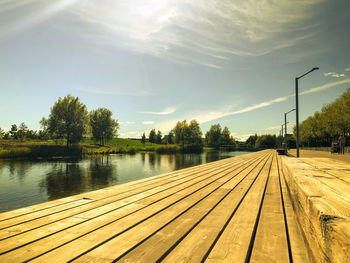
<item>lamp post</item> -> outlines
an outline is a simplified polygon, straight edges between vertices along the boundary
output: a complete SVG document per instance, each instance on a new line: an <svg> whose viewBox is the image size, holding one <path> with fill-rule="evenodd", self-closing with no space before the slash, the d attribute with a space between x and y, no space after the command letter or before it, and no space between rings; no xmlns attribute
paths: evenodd
<svg viewBox="0 0 350 263"><path fill-rule="evenodd" d="M285 149L287 152L287 114L288 114L296 109L293 109L291 110L286 113L284 113L285 119L285 139L284 137L285 141Z"/></svg>
<svg viewBox="0 0 350 263"><path fill-rule="evenodd" d="M299 77L296 77L295 80L295 89L296 107L296 143L297 157L301 156L300 155L299 148L299 110L298 93L298 80L303 77L312 72L319 69L318 67L315 67L313 68L304 74Z"/></svg>

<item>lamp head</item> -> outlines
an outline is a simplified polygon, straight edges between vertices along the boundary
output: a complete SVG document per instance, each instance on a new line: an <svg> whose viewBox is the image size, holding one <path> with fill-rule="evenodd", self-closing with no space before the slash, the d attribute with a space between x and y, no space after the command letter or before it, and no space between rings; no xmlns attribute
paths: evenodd
<svg viewBox="0 0 350 263"><path fill-rule="evenodd" d="M315 67L311 70L314 71L315 70L319 70L319 67Z"/></svg>

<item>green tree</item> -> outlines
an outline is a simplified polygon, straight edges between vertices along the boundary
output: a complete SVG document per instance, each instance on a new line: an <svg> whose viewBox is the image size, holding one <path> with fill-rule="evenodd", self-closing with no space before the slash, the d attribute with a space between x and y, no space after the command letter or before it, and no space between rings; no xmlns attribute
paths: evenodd
<svg viewBox="0 0 350 263"><path fill-rule="evenodd" d="M13 124L11 127L10 131L9 132L11 136L11 138L16 139L19 137L17 135L18 129L16 124Z"/></svg>
<svg viewBox="0 0 350 263"><path fill-rule="evenodd" d="M24 122L22 122L19 127L18 131L17 132L17 137L22 141L24 140L27 135L28 131L28 127L26 126Z"/></svg>
<svg viewBox="0 0 350 263"><path fill-rule="evenodd" d="M65 138L67 142L67 147L82 140L83 136L87 130L88 122L88 113L85 105L80 102L78 97L74 97L69 95L63 98L59 98L57 102L52 106L50 114L47 120L44 117L41 121L41 123L47 126L47 130L52 138Z"/></svg>
<svg viewBox="0 0 350 263"><path fill-rule="evenodd" d="M197 144L202 145L202 132L200 128L199 123L195 120L191 120L190 125L189 123L187 130L188 128L188 141L186 142L193 144Z"/></svg>
<svg viewBox="0 0 350 263"><path fill-rule="evenodd" d="M0 129L0 139L3 139L5 135L5 131L1 128Z"/></svg>
<svg viewBox="0 0 350 263"><path fill-rule="evenodd" d="M141 143L144 144L145 144L146 140L146 136L144 132L141 138Z"/></svg>
<svg viewBox="0 0 350 263"><path fill-rule="evenodd" d="M119 125L118 121L112 118L112 112L109 110L105 108L98 108L98 109L91 111L89 115L91 129L94 140L99 142L102 145L104 145L106 141L107 141L118 135L117 131L119 127Z"/></svg>
<svg viewBox="0 0 350 263"><path fill-rule="evenodd" d="M152 129L149 134L149 142L154 143L156 142L156 134L155 129Z"/></svg>
<svg viewBox="0 0 350 263"><path fill-rule="evenodd" d="M220 146L221 134L221 128L220 124L215 124L210 127L209 132L208 130L205 136L208 144L208 145L213 146L217 148Z"/></svg>
<svg viewBox="0 0 350 263"><path fill-rule="evenodd" d="M161 131L158 130L158 132L156 136L156 142L157 144L161 144L162 140L162 135Z"/></svg>
<svg viewBox="0 0 350 263"><path fill-rule="evenodd" d="M167 143L172 144L174 143L174 135L173 131L170 131L167 137Z"/></svg>
<svg viewBox="0 0 350 263"><path fill-rule="evenodd" d="M181 144L184 145L188 136L188 125L186 120L182 121L183 122L178 121L176 125L173 129L173 133L175 134L175 141L177 144Z"/></svg>
<svg viewBox="0 0 350 263"><path fill-rule="evenodd" d="M255 146L256 141L258 138L257 134L253 135L249 136L249 137L246 141L246 145L249 147L254 148Z"/></svg>
<svg viewBox="0 0 350 263"><path fill-rule="evenodd" d="M231 133L228 128L229 127L225 126L221 133L220 144L223 145L235 145L235 143L234 139L231 135Z"/></svg>
<svg viewBox="0 0 350 263"><path fill-rule="evenodd" d="M271 135L267 134L269 135L262 135L257 138L255 146L258 148L273 148L277 147L277 140L276 135Z"/></svg>

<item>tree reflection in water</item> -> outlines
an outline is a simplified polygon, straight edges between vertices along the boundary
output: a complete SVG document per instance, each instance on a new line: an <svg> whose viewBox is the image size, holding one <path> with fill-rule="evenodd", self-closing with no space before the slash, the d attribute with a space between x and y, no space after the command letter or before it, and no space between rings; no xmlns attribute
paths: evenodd
<svg viewBox="0 0 350 263"><path fill-rule="evenodd" d="M214 153L192 154L173 154L140 153L133 155L115 155L86 158L79 160L62 160L64 159L31 161L27 160L1 160L0 165L0 212L6 211L72 195L102 188L113 185L132 181L169 172L174 170L181 169L217 160L239 154L240 153Z"/></svg>
<svg viewBox="0 0 350 263"><path fill-rule="evenodd" d="M46 190L49 200L53 200L64 197L109 186L117 183L117 164L112 165L109 161L109 156L103 156L91 158L88 169L79 163L73 163L69 162L56 164L53 167L52 171L48 173L46 177L40 182L40 187L42 190Z"/></svg>

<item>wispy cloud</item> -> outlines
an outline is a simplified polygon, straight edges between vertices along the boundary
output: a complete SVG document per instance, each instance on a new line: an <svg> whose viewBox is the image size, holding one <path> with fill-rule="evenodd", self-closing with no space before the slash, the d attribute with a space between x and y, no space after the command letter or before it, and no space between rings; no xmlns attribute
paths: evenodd
<svg viewBox="0 0 350 263"><path fill-rule="evenodd" d="M285 101L290 98L296 96L293 94L281 97L280 97L267 101L248 106L236 111L218 112L206 112L199 114L185 117L184 119L190 120L195 119L201 124L216 120L227 116L236 115L252 111L273 105L274 104ZM322 91L330 88L338 86L343 84L350 83L350 78L339 81L331 82L299 93L299 95L304 95ZM171 130L175 125L177 121L174 120L169 121L157 124L157 128L165 132Z"/></svg>
<svg viewBox="0 0 350 263"><path fill-rule="evenodd" d="M310 21L314 13L310 11L324 0L300 0L292 1L286 0L262 2L258 0L235 1L229 0L214 1L206 0L179 0L147 1L143 0L123 1L106 0L100 3L92 0L85 0L77 4L70 11L77 15L81 21L98 28L99 37L94 27L93 41L98 41L103 44L112 45L174 61L199 64L210 67L219 68L235 56L260 56L281 49L293 46L313 37L312 30L319 23Z"/></svg>
<svg viewBox="0 0 350 263"><path fill-rule="evenodd" d="M149 125L154 124L154 121L143 121L142 123L146 125Z"/></svg>
<svg viewBox="0 0 350 263"><path fill-rule="evenodd" d="M222 112L207 112L200 114L191 116L191 117L185 119L191 120L194 119L196 120L201 124L209 122L218 119L229 116L234 115L245 113L251 111L269 106L275 103L278 103L287 100L291 95L289 96L281 97L270 100L246 107L239 110L234 111ZM157 128L163 131L168 131L172 129L175 125L177 121L173 120L165 122L164 122L157 125L156 124Z"/></svg>
<svg viewBox="0 0 350 263"><path fill-rule="evenodd" d="M49 19L56 14L65 10L71 7L79 1L77 0L68 0L54 1L32 0L27 1L23 0L19 0L17 1L5 1L5 3L0 3L1 11L5 11L10 13L23 12L20 19L15 15L6 20L6 23L3 23L0 27L1 31L0 36L5 36L31 27L35 25L43 22Z"/></svg>
<svg viewBox="0 0 350 263"><path fill-rule="evenodd" d="M329 83L313 88L310 89L302 92L299 94L302 95L318 92L332 87L333 87L344 84L349 83L350 83L350 78L349 78L339 81Z"/></svg>
<svg viewBox="0 0 350 263"><path fill-rule="evenodd" d="M136 124L136 122L132 121L120 121L119 124L125 126Z"/></svg>
<svg viewBox="0 0 350 263"><path fill-rule="evenodd" d="M272 126L262 129L268 131L272 130L276 130L281 129L281 125L276 125L278 126Z"/></svg>
<svg viewBox="0 0 350 263"><path fill-rule="evenodd" d="M333 72L329 72L327 73L322 74L325 76L330 76L336 78L344 77L346 75L344 74Z"/></svg>
<svg viewBox="0 0 350 263"><path fill-rule="evenodd" d="M350 66L346 68L345 71L350 71Z"/></svg>
<svg viewBox="0 0 350 263"><path fill-rule="evenodd" d="M126 91L121 91L116 88L117 89L103 89L97 88L99 89L94 88L78 87L73 87L73 89L81 92L90 93L100 95L117 95L121 96L138 97L151 96L151 95L148 91L144 90L139 90L124 92Z"/></svg>
<svg viewBox="0 0 350 263"><path fill-rule="evenodd" d="M119 135L119 137L124 138L140 138L142 135L142 133L137 131L129 131L127 132L121 132Z"/></svg>
<svg viewBox="0 0 350 263"><path fill-rule="evenodd" d="M162 111L158 112L146 111L139 111L138 113L144 114L159 115L168 115L174 113L176 111L176 107L169 107L171 108L167 108Z"/></svg>

